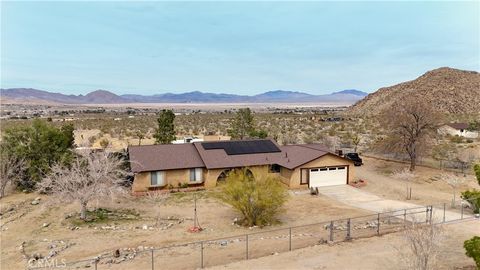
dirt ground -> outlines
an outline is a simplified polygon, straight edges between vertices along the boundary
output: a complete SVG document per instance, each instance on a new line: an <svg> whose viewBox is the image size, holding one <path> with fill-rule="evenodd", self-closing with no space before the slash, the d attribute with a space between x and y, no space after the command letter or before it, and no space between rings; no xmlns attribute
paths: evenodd
<svg viewBox="0 0 480 270"><path fill-rule="evenodd" d="M320 245L278 254L248 261L241 261L227 265L212 267L211 270L227 269L231 270L238 269L337 269L381 270L386 269L407 269L400 259L398 249L405 250L405 242L402 232L376 237L358 239L348 242L344 242L331 245ZM480 220L477 220L455 223L443 226L444 236L440 243L440 250L435 269L475 269L473 260L464 255L463 242L473 236L480 234Z"/></svg>
<svg viewBox="0 0 480 270"><path fill-rule="evenodd" d="M392 173L409 167L406 164L381 160L373 158L363 157L364 165L360 167L355 167L355 179L362 179L367 181L367 185L361 188L361 189L382 197L394 200L406 201L406 190L407 184L403 181L392 177ZM453 197L453 189L444 181L438 180L438 176L446 172L441 170L421 166L417 166L415 173L416 177L411 183L412 191L412 199L407 202L424 205L431 204L438 204L451 201ZM461 191L471 188L479 188L474 176L470 172L465 178L462 174L458 174L459 177L465 179L465 183L457 189L456 198L459 199Z"/></svg>
<svg viewBox="0 0 480 270"><path fill-rule="evenodd" d="M139 249L224 237L268 230L279 228L320 222L369 214L370 212L345 205L322 196L311 196L304 190L290 191L291 197L285 207L285 211L279 215L279 224L263 228L243 228L233 224L233 220L240 216L229 207L218 202L212 195L214 191L199 192L197 205L199 221L204 230L195 234L186 231L193 225L193 193L174 194L163 203L154 202L146 198L119 198L102 202L93 202L89 205L90 209L101 207L113 210L118 209L129 209L140 214L132 220L83 225L74 224L66 217L77 212L80 207L76 204L64 205L50 197L36 194L14 193L0 200L1 222L1 235L0 239L1 251L0 269L24 269L27 261L22 255L33 256L36 252L45 257L54 251L54 258L64 259L68 262L92 258L104 254L112 254L114 250ZM405 164L381 161L365 157L365 166L356 167L355 178L367 180L368 184L362 189L382 197L398 200L405 200L405 182L391 177L391 172L403 168ZM423 205L433 203L450 201L452 189L446 184L440 181L429 181L432 177L442 172L431 168L418 167L418 177L413 184L413 198L410 202ZM370 250L377 250L378 254L389 254L389 249L383 250L381 247L389 244L383 240L397 237L388 235L382 237L356 240L350 243L337 244L341 247L348 247L350 252L331 253L335 261L326 256L321 260L330 261L327 265L340 267L343 261L354 260L355 251L368 250L365 256L373 263L377 253L370 254ZM448 234L446 241L453 241L455 245L449 256L449 260L461 262L460 267L468 261L463 254L463 247L459 246L460 241L479 233L480 227L477 223L472 225L477 231L454 231ZM290 254L312 256L318 252L316 247L294 251ZM244 265L253 268L269 268L269 261L275 261L280 257L274 257L259 265ZM292 259L290 264L286 261L272 262L272 266L293 266L295 262L302 263ZM221 251L211 249L208 254L209 258L222 258ZM135 260L118 264L125 267L116 269L128 269L142 264L132 264ZM464 188L476 186L472 176L468 176L468 183ZM158 212L163 219L159 227L154 226ZM316 269L326 269L308 264L303 268ZM38 197L42 198L36 206L31 204ZM148 257L142 258L148 266ZM368 246L369 242L374 243L372 247Z"/></svg>
<svg viewBox="0 0 480 270"><path fill-rule="evenodd" d="M80 225L78 229L64 217L79 210L77 204L65 205L56 203L53 199L43 195L38 205L30 204L39 194L23 194L19 193L8 196L1 201L2 222L1 241L1 263L2 269L20 269L25 267L26 260L22 256L20 246L24 242L24 251L29 256L38 253L45 257L51 250L47 246L60 241L72 245L56 254L55 258L62 258L71 261L93 258L105 252L111 253L116 249L144 247L159 247L175 243L182 243L194 241L248 233L263 230L259 228L243 228L232 224L238 214L229 207L222 204L210 196L209 192L205 192L197 202L198 220L205 231L195 234L187 232L188 227L193 226L193 197L192 193L177 194L173 195L159 208L163 221L168 228L164 229L154 227L158 204L145 198L123 198L110 202L92 202L91 208L98 206L110 209L132 209L137 211L141 214L137 220L124 221L115 223ZM288 225L307 224L345 217L365 214L365 211L333 203L326 198L314 197L304 193L295 195L292 191L292 196L286 205L285 210L279 217L281 223L265 229L270 229Z"/></svg>

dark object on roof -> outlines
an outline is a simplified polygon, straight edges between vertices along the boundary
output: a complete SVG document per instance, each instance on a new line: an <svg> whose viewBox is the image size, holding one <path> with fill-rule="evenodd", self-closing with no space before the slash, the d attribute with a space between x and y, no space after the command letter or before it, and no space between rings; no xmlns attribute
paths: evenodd
<svg viewBox="0 0 480 270"><path fill-rule="evenodd" d="M451 124L446 124L449 126L455 129L460 130L464 130L469 128L469 124L465 123L449 123Z"/></svg>
<svg viewBox="0 0 480 270"><path fill-rule="evenodd" d="M229 155L255 154L262 153L269 153L282 152L272 141L268 140L251 140L249 141L231 141L211 142L201 143L203 148L206 150L222 149Z"/></svg>
<svg viewBox="0 0 480 270"><path fill-rule="evenodd" d="M205 167L205 165L196 149L194 145L190 143L184 144L175 144L155 145L135 146L131 146L128 148L130 160L130 164L132 172L154 171L163 170L193 168Z"/></svg>

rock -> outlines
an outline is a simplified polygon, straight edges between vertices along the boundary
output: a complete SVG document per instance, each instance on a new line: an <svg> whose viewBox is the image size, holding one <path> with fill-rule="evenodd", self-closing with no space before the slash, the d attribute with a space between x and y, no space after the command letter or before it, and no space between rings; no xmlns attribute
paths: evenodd
<svg viewBox="0 0 480 270"><path fill-rule="evenodd" d="M40 201L41 199L41 197L39 197L35 198L36 201Z"/></svg>
<svg viewBox="0 0 480 270"><path fill-rule="evenodd" d="M227 241L220 241L220 245L223 246L227 246Z"/></svg>
<svg viewBox="0 0 480 270"><path fill-rule="evenodd" d="M42 226L44 228L49 226L51 224L49 223L43 223Z"/></svg>
<svg viewBox="0 0 480 270"><path fill-rule="evenodd" d="M57 255L59 253L55 250L51 250L49 253L48 258L51 258Z"/></svg>
<svg viewBox="0 0 480 270"><path fill-rule="evenodd" d="M120 250L118 249L117 248L114 252L113 256L116 258L120 257Z"/></svg>
<svg viewBox="0 0 480 270"><path fill-rule="evenodd" d="M44 257L39 253L35 253L32 255L33 259L38 260Z"/></svg>
<svg viewBox="0 0 480 270"><path fill-rule="evenodd" d="M39 201L37 200L33 200L31 203L31 205L38 205L39 203Z"/></svg>
<svg viewBox="0 0 480 270"><path fill-rule="evenodd" d="M144 224L142 227L143 230L148 230L148 226Z"/></svg>
<svg viewBox="0 0 480 270"><path fill-rule="evenodd" d="M142 251L144 250L144 247L143 246L139 246L138 245L137 250Z"/></svg>

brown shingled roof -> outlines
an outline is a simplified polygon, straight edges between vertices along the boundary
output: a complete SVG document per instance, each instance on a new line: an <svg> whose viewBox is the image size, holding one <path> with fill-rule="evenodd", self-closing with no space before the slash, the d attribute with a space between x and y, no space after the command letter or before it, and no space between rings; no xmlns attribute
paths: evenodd
<svg viewBox="0 0 480 270"><path fill-rule="evenodd" d="M286 168L291 169L295 168L329 153L324 145L316 144L295 145L279 146L275 141L271 140L274 144L278 146L281 152L266 153L235 155L229 155L222 149L218 149L208 150L204 149L201 142L195 142L194 144L198 151L206 167L209 169L230 168L272 164L277 164Z"/></svg>
<svg viewBox="0 0 480 270"><path fill-rule="evenodd" d="M327 154L331 154L324 145L318 144L304 144L279 146L275 141L271 140L282 152L258 153L250 154L228 155L224 149L213 149L207 150L202 146L202 142L189 143L183 144L136 146L129 147L130 159L132 163L131 167L133 172L164 170L203 167L210 169L233 168L263 165L276 164L289 169L293 169Z"/></svg>
<svg viewBox="0 0 480 270"><path fill-rule="evenodd" d="M130 146L128 149L132 172L154 171L161 170L192 168L205 167L205 166L196 149L192 144L188 143L184 144L149 145L139 146Z"/></svg>
<svg viewBox="0 0 480 270"><path fill-rule="evenodd" d="M464 123L451 123L447 124L447 125L455 129L459 130L464 129L468 129L469 125L470 124Z"/></svg>

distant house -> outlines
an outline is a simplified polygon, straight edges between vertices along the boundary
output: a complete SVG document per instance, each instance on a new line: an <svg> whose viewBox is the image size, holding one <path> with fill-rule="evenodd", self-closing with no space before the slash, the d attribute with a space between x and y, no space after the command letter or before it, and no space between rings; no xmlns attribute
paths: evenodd
<svg viewBox="0 0 480 270"><path fill-rule="evenodd" d="M439 133L445 135L450 135L455 136L455 135L467 138L476 138L479 136L478 132L474 131L470 131L468 130L469 124L465 123L451 123L441 126L438 130Z"/></svg>
<svg viewBox="0 0 480 270"><path fill-rule="evenodd" d="M184 185L201 186L206 188L215 187L217 182L224 181L229 171L238 168L248 168L253 175L262 172L278 176L280 180L290 188L327 186L348 184L353 178L353 171L354 165L352 161L329 152L323 145L315 144L304 144L280 146L272 140L265 140L228 141L206 142L197 142L182 144L154 145L142 146L130 146L128 150L131 163L131 168L135 175L132 189L133 193L138 193L167 188L171 186L176 187L180 184Z"/></svg>

